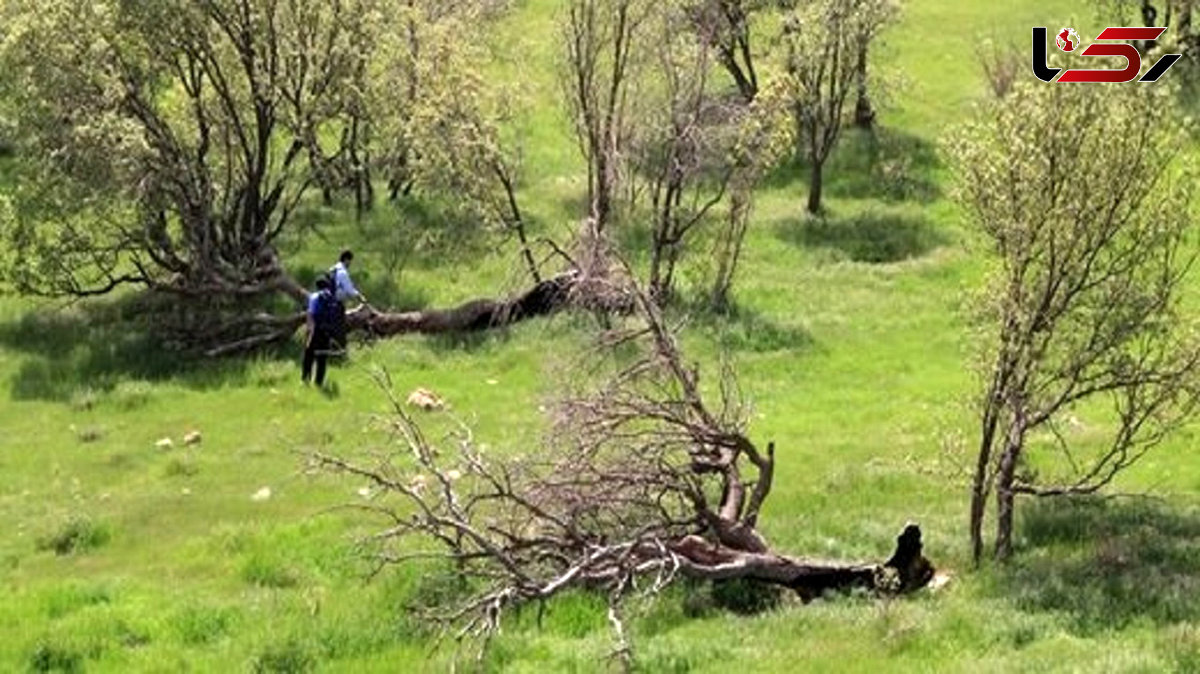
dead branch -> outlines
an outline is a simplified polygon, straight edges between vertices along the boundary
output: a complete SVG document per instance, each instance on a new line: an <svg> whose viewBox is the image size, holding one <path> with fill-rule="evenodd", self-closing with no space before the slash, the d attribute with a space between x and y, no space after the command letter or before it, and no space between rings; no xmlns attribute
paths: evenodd
<svg viewBox="0 0 1200 674"><path fill-rule="evenodd" d="M485 457L464 425L443 443L433 444L394 394L385 374L378 380L392 403L386 424L398 442L396 450L358 461L318 453L316 465L370 481L385 494L375 503L386 526L371 539L383 559L400 561L433 555L448 560L478 591L459 603L426 607L428 617L452 629L457 638L489 638L499 629L504 612L521 605L542 602L569 588L588 588L607 593L619 658L628 664L633 653L620 606L632 594L652 595L682 576L710 580L739 578L791 588L807 601L828 591L858 587L889 595L922 588L932 576L932 567L922 554L921 531L914 523L906 527L886 563L827 562L775 552L756 524L771 491L776 455L773 442L764 451L747 435L745 405L733 397L738 387L726 381L719 406L711 406L702 394L698 367L686 362L656 305L635 287L636 323L607 335L600 353L609 361L621 363L606 383L591 392L567 397L556 409L547 447L527 456ZM626 352L636 346L639 357L622 361L615 352Z"/></svg>

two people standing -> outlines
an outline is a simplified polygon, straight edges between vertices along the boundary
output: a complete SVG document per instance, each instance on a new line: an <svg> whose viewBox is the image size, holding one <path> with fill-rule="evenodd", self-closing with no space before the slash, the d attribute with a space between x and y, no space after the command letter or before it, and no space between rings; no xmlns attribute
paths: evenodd
<svg viewBox="0 0 1200 674"><path fill-rule="evenodd" d="M306 384L312 379L319 387L324 384L328 355L345 351L346 345L346 315L345 302L354 299L365 304L367 300L354 284L349 272L354 256L352 251L344 250L339 257L339 261L325 274L318 278L315 291L309 295L306 310L306 337L302 368L302 379ZM313 374L315 364L315 379Z"/></svg>

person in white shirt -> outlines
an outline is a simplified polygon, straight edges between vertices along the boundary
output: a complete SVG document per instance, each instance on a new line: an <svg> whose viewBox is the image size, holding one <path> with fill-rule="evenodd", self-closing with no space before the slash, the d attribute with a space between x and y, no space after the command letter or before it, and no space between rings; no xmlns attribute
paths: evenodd
<svg viewBox="0 0 1200 674"><path fill-rule="evenodd" d="M354 257L353 252L347 249L341 252L338 262L329 271L333 294L336 299L336 305L337 317L336 326L331 335L332 347L343 356L346 352L348 344L346 337L346 309L345 302L352 299L356 299L364 305L367 301L365 296L354 284L348 271Z"/></svg>
<svg viewBox="0 0 1200 674"><path fill-rule="evenodd" d="M351 299L356 299L363 304L368 303L365 297L355 286L350 276L349 271L354 256L352 251L347 249L340 254L338 263L330 270L333 278L335 292L337 299L343 303Z"/></svg>

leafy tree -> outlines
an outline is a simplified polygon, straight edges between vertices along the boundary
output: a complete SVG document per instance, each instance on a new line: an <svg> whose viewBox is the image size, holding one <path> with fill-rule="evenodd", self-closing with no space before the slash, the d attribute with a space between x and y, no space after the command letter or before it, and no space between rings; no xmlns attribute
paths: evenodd
<svg viewBox="0 0 1200 674"><path fill-rule="evenodd" d="M516 95L512 89L491 84L480 66L493 60L485 30L494 10L491 2L408 2L381 37L376 75L368 82L371 118L382 172L387 175L394 198L421 189L448 204L461 217L517 236L525 265L535 283L542 279L531 251L525 220L518 199L520 168L518 144L502 130L511 126Z"/></svg>
<svg viewBox="0 0 1200 674"><path fill-rule="evenodd" d="M742 109L735 121L734 138L727 160L733 167L727 187L727 206L723 220L717 228L712 254L714 272L709 300L710 307L717 312L729 309L730 296L740 260L744 239L749 227L753 209L755 189L765 173L787 154L794 141L789 131L788 109L786 92L779 86L765 87L751 104Z"/></svg>
<svg viewBox="0 0 1200 674"><path fill-rule="evenodd" d="M983 362L979 444L970 511L970 532L975 560L982 556L984 511L993 494L996 505L995 556L1010 556L1015 499L1018 494L1086 494L1102 488L1195 413L1200 386L1200 344L1192 323L1180 317L1181 293L1195 254L1191 220L1192 174L1179 159L1180 125L1166 89L1038 86L1023 83L990 104L982 118L965 129L951 146L958 182L958 196L968 218L993 253L994 269L976 304ZM1108 436L1102 445L1077 442L1064 431L1076 414L1094 414ZM1063 459L1053 475L1039 477L1029 460L1040 455L1039 469L1050 465L1052 447L1061 450Z"/></svg>
<svg viewBox="0 0 1200 674"><path fill-rule="evenodd" d="M863 11L864 20L858 23L859 34L855 40L857 47L856 66L856 102L854 112L855 125L864 129L873 129L876 114L875 108L872 103L870 92L869 60L870 50L885 27L896 21L901 8L896 0L872 0Z"/></svg>
<svg viewBox="0 0 1200 674"><path fill-rule="evenodd" d="M53 0L13 3L13 20L2 57L7 86L15 93L24 180L16 195L20 223L3 231L5 241L24 261L9 272L20 287L38 293L83 295L106 292L125 283L141 284L187 294L255 295L283 290L299 297L304 292L284 274L274 244L317 174L308 158L315 143L340 143L349 93L362 64L371 0L297 0L293 2L213 0L141 3Z"/></svg>
<svg viewBox="0 0 1200 674"><path fill-rule="evenodd" d="M807 210L812 214L820 213L824 165L839 140L844 122L845 103L851 93L858 91L860 55L864 63L868 47L891 11L889 3L878 0L816 0L810 3L802 3L785 18L784 33L787 49L786 65L796 128L797 152L807 159L811 168Z"/></svg>
<svg viewBox="0 0 1200 674"><path fill-rule="evenodd" d="M426 22L406 22L419 29L415 65L427 84L396 119L385 114L390 99L380 95L396 53L389 41L418 8L416 0L167 0L150 3L21 0L7 5L0 81L14 114L19 142L15 185L0 207L0 247L9 257L1 280L26 292L80 296L103 294L129 283L194 298L204 331L186 329L186 344L216 355L288 339L303 321L301 316L242 315L243 301L282 292L300 301L307 292L286 273L276 247L308 193L319 186L328 198L351 189L360 208L370 205L372 153L387 158L388 121L400 119L405 132L400 140L420 150L410 166L431 190L453 191L458 200L515 228L522 225L515 198L515 162L499 147L497 126L504 109L481 87L479 71L469 66L471 34L462 29L493 3L442 3ZM535 287L515 298L479 299L451 309L393 314L371 310L350 316L350 327L382 334L485 329L553 311L565 302L569 275L542 280L526 252Z"/></svg>

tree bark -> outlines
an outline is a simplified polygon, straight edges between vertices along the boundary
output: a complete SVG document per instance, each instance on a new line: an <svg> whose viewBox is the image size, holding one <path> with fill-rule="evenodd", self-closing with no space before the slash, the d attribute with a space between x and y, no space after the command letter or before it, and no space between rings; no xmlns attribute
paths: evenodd
<svg viewBox="0 0 1200 674"><path fill-rule="evenodd" d="M503 299L475 299L449 309L434 309L406 312L385 312L366 305L347 313L347 330L365 332L377 337L385 337L411 333L442 334L461 332L474 332L503 327L536 317L552 314L568 305L577 280L575 272L566 272L536 284L521 295ZM304 312L286 316L258 316L240 320L226 327L234 327L238 324L260 326L264 330L243 335L234 340L206 347L204 354L211 357L241 353L286 341L304 325ZM280 290L302 303L308 298L307 290L289 278L286 283L281 283Z"/></svg>
<svg viewBox="0 0 1200 674"><path fill-rule="evenodd" d="M1012 538L1015 498L1014 482L1017 463L1023 442L1020 429L1015 426L1010 430L1001 459L996 480L996 496L997 516L995 550L995 558L1000 561L1008 560L1012 552Z"/></svg>
<svg viewBox="0 0 1200 674"><path fill-rule="evenodd" d="M811 169L810 178L810 187L807 205L807 211L811 214L818 214L821 209L822 186L823 180L823 162L814 162Z"/></svg>
<svg viewBox="0 0 1200 674"><path fill-rule="evenodd" d="M992 452L999 415L998 405L993 398L989 397L982 425L982 430L976 468L972 484L972 494L970 514L970 535L973 561L977 566L982 558L983 544L983 536L982 532L985 511L990 488L988 481L988 469L991 464Z"/></svg>
<svg viewBox="0 0 1200 674"><path fill-rule="evenodd" d="M434 309L399 313L382 312L366 306L347 315L348 329L366 331L377 336L388 336L410 333L434 334L481 331L510 325L530 318L552 314L567 305L577 278L575 273L565 273L538 283L521 295L507 299L480 299L472 300L450 309Z"/></svg>
<svg viewBox="0 0 1200 674"><path fill-rule="evenodd" d="M934 566L923 556L920 527L909 523L897 539L897 548L885 563L863 564L823 561L792 557L769 552L747 552L714 543L698 536L688 536L672 545L670 549L680 557L682 573L691 577L712 580L740 578L780 585L796 591L804 601L808 601L827 592L861 588L892 594L910 592L924 587L933 576Z"/></svg>
<svg viewBox="0 0 1200 674"><path fill-rule="evenodd" d="M854 115L855 126L867 130L872 129L875 117L875 112L871 103L868 91L867 71L868 61L868 43L864 42L859 51L857 65L857 96Z"/></svg>

